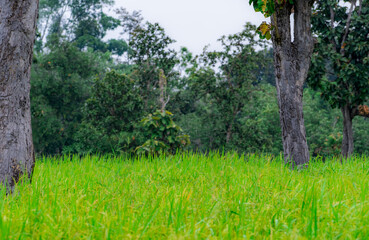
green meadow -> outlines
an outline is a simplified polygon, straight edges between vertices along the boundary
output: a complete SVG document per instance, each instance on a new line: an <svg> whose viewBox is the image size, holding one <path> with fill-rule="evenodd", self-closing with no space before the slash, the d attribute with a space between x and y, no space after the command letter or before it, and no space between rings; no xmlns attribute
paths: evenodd
<svg viewBox="0 0 369 240"><path fill-rule="evenodd" d="M84 157L68 156L38 159L31 184L24 182L18 185L13 194L7 196L3 189L0 198L0 239L6 239L369 239L369 157L359 156L342 165L337 159L327 159L325 163L321 161L312 161L308 169L294 171L285 166L279 157L252 155L210 153L206 155L200 154L186 153L173 156L163 156L155 158L133 158L121 156L88 156Z"/></svg>

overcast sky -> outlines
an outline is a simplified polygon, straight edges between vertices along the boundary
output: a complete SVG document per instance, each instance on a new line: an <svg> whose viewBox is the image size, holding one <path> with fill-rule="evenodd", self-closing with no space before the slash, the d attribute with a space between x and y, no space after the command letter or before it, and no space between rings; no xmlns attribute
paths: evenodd
<svg viewBox="0 0 369 240"><path fill-rule="evenodd" d="M177 49L182 46L188 47L190 51L197 53L201 53L204 46L210 44L212 49L220 47L216 40L223 35L233 34L241 31L244 24L248 21L256 25L260 24L264 19L260 13L255 13L252 7L248 5L249 0L115 0L117 7L125 7L128 11L138 10L142 10L142 16L147 20L151 22L158 22L165 30L170 37L178 42L174 45Z"/></svg>

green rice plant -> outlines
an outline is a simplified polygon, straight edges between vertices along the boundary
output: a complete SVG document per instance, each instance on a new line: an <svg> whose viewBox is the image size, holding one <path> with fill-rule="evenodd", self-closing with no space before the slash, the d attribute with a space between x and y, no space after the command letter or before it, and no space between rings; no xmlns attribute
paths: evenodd
<svg viewBox="0 0 369 240"><path fill-rule="evenodd" d="M98 155L81 157L77 156L46 157L38 158L32 183L19 183L14 193L8 196L4 190L0 190L0 239L267 239L369 239L369 178L369 156L357 156L342 165L337 158L327 159L325 163L313 160L308 169L297 171L291 170L283 164L283 158L265 155L210 152L208 154L184 153L168 156L140 156L132 159L128 156Z"/></svg>

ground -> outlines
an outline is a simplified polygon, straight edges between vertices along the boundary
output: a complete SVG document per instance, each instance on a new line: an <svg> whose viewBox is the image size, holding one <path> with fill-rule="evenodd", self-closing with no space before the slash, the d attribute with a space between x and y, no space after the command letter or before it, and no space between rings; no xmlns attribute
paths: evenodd
<svg viewBox="0 0 369 240"><path fill-rule="evenodd" d="M99 156L73 157L38 158L32 183L20 183L13 194L7 196L3 190L0 197L0 239L189 239L324 239L369 239L369 157L359 156L341 165L337 159L331 159L324 162L312 162L307 170L294 171L285 166L279 157L212 153L207 155L195 154L180 154L168 157L132 159L127 156Z"/></svg>

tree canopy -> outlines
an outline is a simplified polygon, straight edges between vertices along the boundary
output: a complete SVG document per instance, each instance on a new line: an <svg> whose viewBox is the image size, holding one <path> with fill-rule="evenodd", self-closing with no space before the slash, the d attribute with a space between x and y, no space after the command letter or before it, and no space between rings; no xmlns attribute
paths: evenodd
<svg viewBox="0 0 369 240"><path fill-rule="evenodd" d="M186 48L176 49L172 44L176 41L157 23L146 22L139 11L130 12L123 8L116 10L117 15L111 16L105 9L113 5L111 1L85 0L71 1L40 1L39 36L35 45L31 83L32 120L36 153L43 154L110 152L130 153L145 152L160 152L160 145L168 152L174 152L176 147L206 152L210 150L236 150L242 152L262 152L278 155L283 151L282 126L280 121L278 95L274 90L281 87L275 79L276 68L273 64L276 54L276 48L271 48L266 35L269 30L270 38L276 40L273 16L283 10L292 15L294 5L289 1L249 1L257 10L272 18L266 29L247 23L240 32L219 38L220 47L215 51L205 47L202 54L196 55ZM306 127L306 138L312 156L337 154L341 148L343 123L340 119L342 115L325 101L325 90L308 85L302 81L295 93L304 93L304 123ZM316 78L317 83L334 82L327 72L332 64L324 54L319 53L320 49L330 51L324 44L323 34L316 30L315 23L317 15L312 15L313 33L319 36L314 53L312 74L319 73L323 82ZM357 118L353 127L355 134L355 152L360 153L368 152L366 130L369 121ZM301 40L280 31L280 37L287 39L284 43L289 47ZM122 32L117 37L109 39L107 33L112 30ZM356 51L348 45L347 56ZM161 133L161 137L152 137L152 132ZM171 114L161 115L162 107ZM171 135L165 132L167 127L173 130ZM310 11L319 11L317 4ZM359 69L355 60L350 63ZM325 65L319 64L320 59L324 60ZM362 70L367 65L363 61ZM167 84L159 84L164 79ZM187 134L191 141L186 140Z"/></svg>

